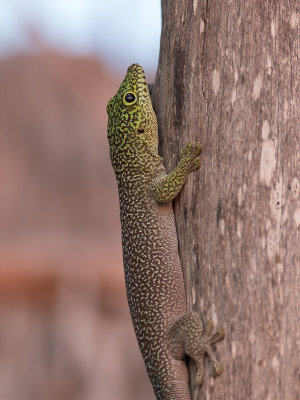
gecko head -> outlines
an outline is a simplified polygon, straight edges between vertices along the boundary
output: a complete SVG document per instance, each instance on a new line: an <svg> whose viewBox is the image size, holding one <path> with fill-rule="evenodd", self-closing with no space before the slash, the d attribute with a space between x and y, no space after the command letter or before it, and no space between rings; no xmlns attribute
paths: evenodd
<svg viewBox="0 0 300 400"><path fill-rule="evenodd" d="M133 150L135 154L145 151L157 152L158 143L157 122L155 114L152 105L150 95L143 68L138 64L133 64L128 68L127 73L117 93L107 104L108 122L108 137L111 153L126 153L129 155Z"/></svg>

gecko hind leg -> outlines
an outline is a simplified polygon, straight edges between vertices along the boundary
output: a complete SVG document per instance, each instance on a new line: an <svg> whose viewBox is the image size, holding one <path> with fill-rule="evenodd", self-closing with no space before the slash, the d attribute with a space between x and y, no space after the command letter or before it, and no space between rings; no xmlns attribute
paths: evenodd
<svg viewBox="0 0 300 400"><path fill-rule="evenodd" d="M197 385L202 386L204 369L204 358L207 353L212 362L214 375L216 376L221 374L223 370L222 366L217 360L210 346L225 337L225 330L220 328L217 332L213 333L213 323L210 319L204 326L198 313L194 311L191 311L180 318L171 326L167 333L170 352L177 359L182 359L185 354L195 361L196 365L196 381Z"/></svg>

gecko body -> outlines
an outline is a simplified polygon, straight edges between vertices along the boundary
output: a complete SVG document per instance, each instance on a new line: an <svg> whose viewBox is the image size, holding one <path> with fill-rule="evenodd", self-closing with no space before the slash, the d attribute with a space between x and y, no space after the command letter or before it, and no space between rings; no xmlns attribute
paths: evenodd
<svg viewBox="0 0 300 400"><path fill-rule="evenodd" d="M107 104L108 122L108 136L111 160L118 184L122 238L123 257L127 295L131 315L138 343L157 399L166 400L190 400L188 369L185 362L186 355L195 360L197 369L196 382L201 385L203 377L203 362L205 354L209 355L213 363L214 372L217 376L222 372L222 368L212 352L211 345L224 337L224 329L213 333L213 325L209 320L204 327L199 316L195 311L188 312L182 271L178 253L178 247L172 201L180 191L186 180L189 173L199 168L199 155L202 149L201 144L193 145L189 143L180 153L180 160L175 169L168 176L158 153L158 132L157 123L143 69L136 63L129 67L126 75L116 95Z"/></svg>

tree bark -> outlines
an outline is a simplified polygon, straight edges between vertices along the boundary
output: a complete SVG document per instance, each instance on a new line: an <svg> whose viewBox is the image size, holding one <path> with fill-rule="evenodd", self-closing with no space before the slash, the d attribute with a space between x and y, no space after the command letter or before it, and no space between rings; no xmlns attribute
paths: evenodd
<svg viewBox="0 0 300 400"><path fill-rule="evenodd" d="M300 398L300 117L300 6L297 0L254 0L250 1L230 0L162 0L162 15L163 21L159 64L153 92L154 107L158 117L160 132L160 152L169 171L175 166L180 150L186 142L201 141L204 146L200 170L192 174L179 197L174 201L181 259L187 291L188 306L199 312L203 320L212 319L216 326L224 326L227 334L224 341L216 344L215 351L225 370L220 378L210 378L210 373L206 370L204 384L199 390L192 384L193 399L276 399L295 400Z"/></svg>

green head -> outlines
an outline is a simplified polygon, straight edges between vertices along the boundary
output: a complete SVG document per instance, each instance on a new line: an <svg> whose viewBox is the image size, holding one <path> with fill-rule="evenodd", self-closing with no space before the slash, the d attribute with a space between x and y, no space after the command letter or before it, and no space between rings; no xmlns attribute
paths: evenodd
<svg viewBox="0 0 300 400"><path fill-rule="evenodd" d="M158 138L157 123L143 69L139 64L133 64L128 68L127 73L117 93L107 104L108 122L108 139L110 147L110 153L113 167L118 178L121 174L134 175L147 169L147 165L158 158Z"/></svg>

